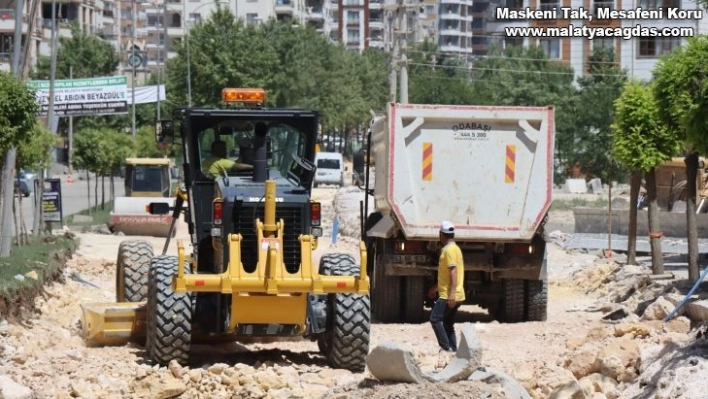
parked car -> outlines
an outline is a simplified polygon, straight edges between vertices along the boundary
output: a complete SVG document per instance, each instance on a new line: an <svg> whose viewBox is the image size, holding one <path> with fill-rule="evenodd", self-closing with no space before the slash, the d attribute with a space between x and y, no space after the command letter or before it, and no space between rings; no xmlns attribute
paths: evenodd
<svg viewBox="0 0 708 399"><path fill-rule="evenodd" d="M16 192L18 192L24 197L29 197L31 192L30 189L29 185L27 180L23 178L19 178L14 180L14 184Z"/></svg>
<svg viewBox="0 0 708 399"><path fill-rule="evenodd" d="M343 157L341 153L331 152L320 152L316 154L315 161L317 169L314 181L314 185L323 184L330 184L342 186L344 185L344 173L347 169L344 165Z"/></svg>

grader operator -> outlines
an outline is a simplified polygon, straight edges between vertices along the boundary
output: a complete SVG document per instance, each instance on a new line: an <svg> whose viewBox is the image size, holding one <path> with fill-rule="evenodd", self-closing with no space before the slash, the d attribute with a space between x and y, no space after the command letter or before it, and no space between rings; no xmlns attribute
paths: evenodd
<svg viewBox="0 0 708 399"><path fill-rule="evenodd" d="M118 304L83 304L83 333L88 345L119 344L132 340L145 343L149 358L163 365L173 360L186 363L189 359L191 344L246 340L251 342L274 337L305 337L317 341L321 351L332 366L351 370L364 370L370 336L369 282L366 272L366 246L360 242L360 260L358 263L349 254L324 254L317 270L312 262L318 236L322 235L320 204L311 200L318 113L294 109L263 109L266 92L260 89L223 89L222 97L226 106L222 108L186 108L175 112L173 121L162 121L156 135L158 143L172 143L175 133L180 132L184 163L184 184L176 198L174 207L151 203L150 212L153 214L171 213L175 219L184 213L194 253L188 255L182 242L177 240L177 256L131 257L120 253L139 244L122 243L117 266ZM211 152L215 146L226 147L226 157ZM120 296L121 292L144 293L144 295Z"/></svg>

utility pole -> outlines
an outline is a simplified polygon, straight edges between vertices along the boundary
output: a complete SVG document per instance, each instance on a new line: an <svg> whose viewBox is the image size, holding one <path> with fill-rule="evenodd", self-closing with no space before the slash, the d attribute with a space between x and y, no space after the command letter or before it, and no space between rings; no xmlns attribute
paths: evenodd
<svg viewBox="0 0 708 399"><path fill-rule="evenodd" d="M13 223L12 211L14 200L14 173L16 158L16 147L10 146L5 155L5 160L2 176L2 195L0 221L0 257L7 257L11 254ZM24 0L15 0L15 21L13 51L12 69L17 78L21 79L20 62L20 53L22 42L23 12Z"/></svg>
<svg viewBox="0 0 708 399"><path fill-rule="evenodd" d="M132 9L131 22L132 26L131 31L131 62L129 63L132 68L131 75L132 106L131 107L132 112L131 119L131 132L134 139L136 135L136 108L135 101L136 69L135 63L136 33L136 1L132 0Z"/></svg>
<svg viewBox="0 0 708 399"><path fill-rule="evenodd" d="M164 41L162 47L164 50L164 59L166 62L168 51L167 49L168 31L167 19L168 15L168 9L167 0L163 0L163 17L162 21L163 25ZM162 78L162 73L163 69L160 63L160 48L158 45L158 60L157 67L158 65L157 94L157 121L161 120L161 110L160 89Z"/></svg>
<svg viewBox="0 0 708 399"><path fill-rule="evenodd" d="M52 0L52 9L51 16L52 20L51 45L50 49L51 53L50 62L50 81L46 128L55 133L52 129L53 122L55 115L55 85L58 42L57 16L56 13L56 0ZM35 193L37 200L35 211L35 217L33 221L33 234L38 236L43 225L44 225L43 214L41 210L41 199L43 190L44 182L45 169L41 169L39 175L39 192Z"/></svg>
<svg viewBox="0 0 708 399"><path fill-rule="evenodd" d="M407 0L402 0L403 12L398 12L401 17L399 37L400 39L400 75L399 79L400 89L400 103L404 104L408 104L408 82L407 47L408 25L408 16L409 16Z"/></svg>
<svg viewBox="0 0 708 399"><path fill-rule="evenodd" d="M73 116L69 115L68 120L69 124L68 129L68 144L67 161L69 168L69 173L73 173L72 159L73 143ZM69 67L69 79L73 79L73 67L71 64Z"/></svg>
<svg viewBox="0 0 708 399"><path fill-rule="evenodd" d="M399 8L397 3L395 7L391 12L388 20L390 25L392 25L390 30L391 34L390 38L392 46L391 60L389 74L389 102L394 103L396 102L397 92L397 83L399 60L399 43L397 39L398 24L399 18Z"/></svg>

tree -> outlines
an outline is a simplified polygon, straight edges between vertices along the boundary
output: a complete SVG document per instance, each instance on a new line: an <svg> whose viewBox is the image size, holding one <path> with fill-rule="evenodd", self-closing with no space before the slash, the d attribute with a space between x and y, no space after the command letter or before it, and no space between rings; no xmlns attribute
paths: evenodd
<svg viewBox="0 0 708 399"><path fill-rule="evenodd" d="M79 131L75 138L73 158L75 163L78 168L86 170L88 186L88 203L89 209L91 209L90 192L90 181L89 172L94 173L96 178L94 192L94 208L97 208L97 187L98 177L105 169L109 163L110 155L109 156L110 149L106 144L103 131L95 129L87 129Z"/></svg>
<svg viewBox="0 0 708 399"><path fill-rule="evenodd" d="M56 136L50 131L46 129L37 120L31 133L18 146L17 150L16 169L35 169L48 167L50 159L50 151L56 144ZM24 216L22 210L23 197L18 195L19 200L18 213L15 228L18 233L18 244L29 243L27 228L24 223Z"/></svg>
<svg viewBox="0 0 708 399"><path fill-rule="evenodd" d="M659 107L651 88L644 83L633 81L626 85L621 95L615 103L616 111L616 121L613 125L612 144L613 153L620 162L631 170L645 172L646 176L649 201L649 219L650 241L652 252L652 269L655 275L663 273L663 262L661 246L661 237L654 233L660 231L656 193L656 180L655 168L673 156L679 148L679 142L674 132L662 123L659 114ZM636 238L636 218L637 210L636 198L630 207L630 229L634 229L634 237L630 234L630 245ZM629 255L634 257L634 252Z"/></svg>
<svg viewBox="0 0 708 399"><path fill-rule="evenodd" d="M2 229L0 236L0 257L10 256L11 248L11 211L14 184L12 180L14 176L15 158L9 154L11 148L22 143L30 138L35 129L35 115L39 109L34 93L21 81L9 73L0 72L0 152L7 161L2 164L2 193L0 193L0 229Z"/></svg>
<svg viewBox="0 0 708 399"><path fill-rule="evenodd" d="M705 134L708 122L705 117L705 111L708 106L708 99L705 95L708 88L708 36L699 36L687 39L687 43L659 61L654 70L655 83L654 88L655 95L659 103L659 110L661 122L681 137L685 144L685 160L688 191L686 209L688 245L689 280L695 281L699 278L698 259L698 242L695 211L696 207L695 201L697 194L696 182L699 163L699 153L708 154L708 138Z"/></svg>
<svg viewBox="0 0 708 399"><path fill-rule="evenodd" d="M135 149L136 156L144 158L156 158L171 157L175 155L174 152L175 146L171 146L164 150L160 149L155 141L155 137L154 128L149 126L143 126L136 132Z"/></svg>
<svg viewBox="0 0 708 399"><path fill-rule="evenodd" d="M621 69L616 62L616 58L612 49L604 47L599 47L594 49L589 59L588 74L578 78L579 93L577 102L583 106L578 108L576 123L576 133L574 142L575 160L580 162L585 170L593 175L598 176L609 183L618 178L622 172L611 155L612 132L611 125L615 118L615 109L614 102L620 95L627 79L626 72Z"/></svg>
<svg viewBox="0 0 708 399"><path fill-rule="evenodd" d="M411 103L428 104L474 104L476 99L474 91L471 86L469 77L470 69L466 68L458 58L440 53L436 45L428 41L424 41L411 50L409 81L409 99Z"/></svg>

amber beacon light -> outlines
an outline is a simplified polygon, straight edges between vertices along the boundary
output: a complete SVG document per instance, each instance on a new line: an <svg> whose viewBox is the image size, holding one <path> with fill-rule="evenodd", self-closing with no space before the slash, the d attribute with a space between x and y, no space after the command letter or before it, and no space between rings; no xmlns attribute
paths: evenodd
<svg viewBox="0 0 708 399"><path fill-rule="evenodd" d="M265 90L258 88L224 88L222 91L222 101L229 103L252 103L263 104L265 101Z"/></svg>

